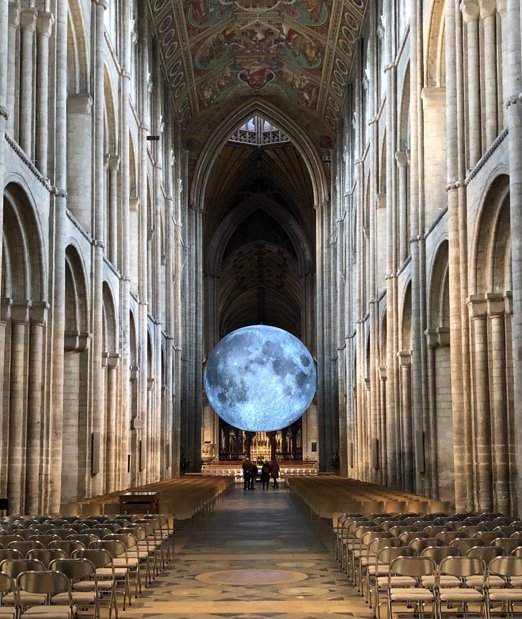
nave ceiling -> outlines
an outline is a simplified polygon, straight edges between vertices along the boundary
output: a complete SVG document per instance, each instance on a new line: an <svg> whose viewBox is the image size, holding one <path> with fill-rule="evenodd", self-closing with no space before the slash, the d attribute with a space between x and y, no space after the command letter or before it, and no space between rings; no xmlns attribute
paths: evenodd
<svg viewBox="0 0 522 619"><path fill-rule="evenodd" d="M158 40L165 72L170 85L177 116L188 139L194 144L208 136L217 125L249 98L262 97L288 114L305 130L318 141L332 135L343 108L343 100L368 0L148 0L154 33Z"/></svg>

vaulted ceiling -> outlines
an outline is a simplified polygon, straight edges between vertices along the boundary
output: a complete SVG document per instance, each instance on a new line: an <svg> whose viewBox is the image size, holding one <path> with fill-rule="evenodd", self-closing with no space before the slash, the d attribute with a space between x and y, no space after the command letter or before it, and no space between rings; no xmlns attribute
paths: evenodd
<svg viewBox="0 0 522 619"><path fill-rule="evenodd" d="M311 132L331 134L342 111L345 86L348 80L368 0L148 0L154 34L158 41L165 73L170 83L176 113L183 129L189 132L209 132L214 124L224 118L247 98L263 97L287 112L305 128L309 127Z"/></svg>

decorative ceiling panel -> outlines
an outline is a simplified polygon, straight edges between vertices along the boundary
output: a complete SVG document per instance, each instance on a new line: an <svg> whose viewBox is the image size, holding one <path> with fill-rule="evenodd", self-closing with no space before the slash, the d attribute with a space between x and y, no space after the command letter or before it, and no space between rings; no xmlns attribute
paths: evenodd
<svg viewBox="0 0 522 619"><path fill-rule="evenodd" d="M343 99L364 17L366 0L149 0L153 31L158 41L166 75L170 83L178 119L184 129L190 128L191 122L213 116L218 108L234 109L245 97L265 96L295 117L321 118L332 131L343 109Z"/></svg>

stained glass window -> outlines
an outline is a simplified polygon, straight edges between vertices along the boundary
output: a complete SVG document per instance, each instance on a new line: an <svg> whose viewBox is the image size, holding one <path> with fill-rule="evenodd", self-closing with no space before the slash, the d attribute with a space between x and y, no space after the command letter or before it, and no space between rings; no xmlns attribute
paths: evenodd
<svg viewBox="0 0 522 619"><path fill-rule="evenodd" d="M232 142L256 146L260 146L288 142L289 138L280 130L270 122L259 115L255 115L239 127L228 139Z"/></svg>

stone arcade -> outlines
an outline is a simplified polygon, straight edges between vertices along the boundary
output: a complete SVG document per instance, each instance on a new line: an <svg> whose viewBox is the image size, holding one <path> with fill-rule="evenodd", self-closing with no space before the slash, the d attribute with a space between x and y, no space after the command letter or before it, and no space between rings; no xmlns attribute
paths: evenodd
<svg viewBox="0 0 522 619"><path fill-rule="evenodd" d="M203 460L242 456L244 436L221 424L203 395L202 374L207 354L224 335L243 325L262 323L282 327L300 338L315 356L319 378L317 397L298 424L278 436L277 448L329 471L339 462L341 475L447 499L459 510L492 510L521 515L522 499L522 18L519 0L236 0L0 0L0 181L3 187L1 256L0 377L0 496L8 496L11 513L57 512L68 502L180 475L180 461L196 472Z"/></svg>

